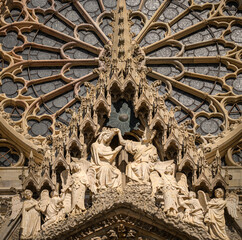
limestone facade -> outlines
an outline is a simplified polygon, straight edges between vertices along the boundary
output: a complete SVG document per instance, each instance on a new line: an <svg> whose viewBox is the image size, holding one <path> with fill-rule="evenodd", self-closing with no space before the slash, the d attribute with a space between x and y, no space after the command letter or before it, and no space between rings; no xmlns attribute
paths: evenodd
<svg viewBox="0 0 242 240"><path fill-rule="evenodd" d="M223 0L215 3L204 1L158 1L142 0L92 1L14 0L1 2L0 35L1 78L0 95L0 132L1 166L0 170L1 236L5 239L145 239L222 239L241 239L241 188L242 184L241 151L242 122L241 113L241 39L237 36L241 34L241 4Z"/></svg>

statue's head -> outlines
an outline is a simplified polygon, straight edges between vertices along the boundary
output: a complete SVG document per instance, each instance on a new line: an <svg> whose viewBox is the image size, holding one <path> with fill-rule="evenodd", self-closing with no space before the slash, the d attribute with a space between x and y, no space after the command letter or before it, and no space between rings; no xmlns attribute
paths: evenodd
<svg viewBox="0 0 242 240"><path fill-rule="evenodd" d="M30 199L32 198L33 194L31 190L27 189L24 191L24 197L29 200Z"/></svg>
<svg viewBox="0 0 242 240"><path fill-rule="evenodd" d="M59 195L57 191L52 191L50 195L52 196L50 197L58 197Z"/></svg>
<svg viewBox="0 0 242 240"><path fill-rule="evenodd" d="M217 188L215 191L215 197L218 198L223 198L224 196L224 190L221 188Z"/></svg>
<svg viewBox="0 0 242 240"><path fill-rule="evenodd" d="M109 145L115 134L115 132L111 129L107 128L103 128L103 129L99 136L98 137L97 141L99 142L97 143L101 143L102 142Z"/></svg>
<svg viewBox="0 0 242 240"><path fill-rule="evenodd" d="M145 143L151 143L156 134L156 130L150 130L149 127L146 127L144 133L142 137L142 142Z"/></svg>
<svg viewBox="0 0 242 240"><path fill-rule="evenodd" d="M165 172L165 174L172 175L173 173L173 168L171 166L167 166L169 167L166 167Z"/></svg>
<svg viewBox="0 0 242 240"><path fill-rule="evenodd" d="M196 198L196 193L192 191L190 191L188 195L189 197L190 198Z"/></svg>
<svg viewBox="0 0 242 240"><path fill-rule="evenodd" d="M78 172L81 168L80 164L76 163L77 162L72 162L71 165L71 171L74 172Z"/></svg>

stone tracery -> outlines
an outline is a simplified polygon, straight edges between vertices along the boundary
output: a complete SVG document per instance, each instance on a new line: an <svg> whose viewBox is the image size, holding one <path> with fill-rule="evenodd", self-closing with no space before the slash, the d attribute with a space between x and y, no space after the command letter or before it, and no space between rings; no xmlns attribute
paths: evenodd
<svg viewBox="0 0 242 240"><path fill-rule="evenodd" d="M193 214L191 206L199 205L198 200L189 191L205 190L211 196L217 187L228 188L228 175L220 171L222 163L219 149L212 147L213 140L222 140L233 131L232 122L239 127L241 123L231 118L224 108L231 103L238 108L240 99L236 94L236 81L229 80L240 75L239 45L234 35L224 31L220 39L209 40L209 30L205 29L205 21L196 24L197 29L204 31L198 34L198 40L202 35L207 40L201 46L220 45L234 49L224 57L198 57L200 44L193 43L187 36L193 32L186 30L179 32L178 28L185 27L179 22L180 14L173 20L176 24L168 23L166 11L171 11L172 5L181 6L175 2L168 6L161 4L150 20L141 12L131 12L127 10L125 2L120 0L115 11L101 14L96 20L100 25L94 23L88 14L88 1L81 4L77 1L63 5L50 21L46 19L40 30L37 26L36 16L45 15L43 10L29 11L35 7L31 1L26 9L22 2L17 3L24 9L25 19L33 23L32 30L20 26L13 51L10 45L4 45L8 38L18 27L8 30L6 19L12 14L6 13L2 19L3 43L3 59L10 59L11 72L2 71L2 110L6 112L6 107L11 106L18 109L24 107L21 120L10 120L11 115L5 113L3 117L13 128L35 144L29 156L29 172L27 177L23 179L23 187L36 192L42 192L47 188L53 191L62 192L66 195L66 206L72 204L63 216L85 212L84 201L87 187L94 195L110 188L118 188L120 192L125 191L126 184L131 179L140 184L151 183L153 198L160 198L160 203L167 216L174 217L184 214L187 223L204 225L202 212ZM135 116L140 122L140 126L124 136L125 141L117 128L104 129L105 123L112 113L112 103L122 100L131 101ZM75 33L71 34L67 15L60 17L62 10L70 6L75 7L84 17L86 22L74 28ZM191 11L193 16L206 9L210 10L211 19L207 19L208 29L221 27L233 28L232 20L224 21L222 16L215 27L211 18L217 16L212 8L213 4L207 4ZM90 33L94 32L105 45L102 50L98 44L85 43L86 36L78 38L84 30ZM130 31L132 19L142 19L144 26L134 41ZM100 28L106 16L111 18L112 33L107 37ZM204 63L209 58L214 64L214 76L203 75ZM141 135L152 129L156 130L156 136L150 137L149 142L137 142ZM210 88L209 93L204 93L198 82L194 83L194 78L208 81ZM180 51L170 58L162 48L168 46L175 47ZM56 68L42 73L34 67L47 63ZM185 184L179 185L175 177L178 171L186 173ZM154 29L166 30L165 39L156 39ZM44 157L42 163L38 165L37 156L38 148L44 148ZM64 20L59 23L63 33L52 30L58 18ZM84 170L78 167L80 159L91 165ZM149 148L151 150L148 157L134 157ZM15 83L15 93L5 91L4 85L11 86ZM70 113L68 126L57 121L67 122L60 117ZM148 15L152 14L152 7L147 3L144 8ZM64 170L73 183L69 185L65 183ZM191 55L194 63L201 64L201 69L194 67L189 61ZM78 75L78 67L85 69L87 74L83 76ZM164 53L165 57L155 56L156 50ZM31 77L35 70L40 78L36 80ZM76 79L71 78L65 73L74 72ZM115 134L120 135L118 140L111 142ZM98 67L92 73L87 66ZM216 134L221 131L221 135L214 137L209 133ZM206 152L217 152L207 157ZM53 31L58 40L51 38ZM166 19L160 19L162 11ZM44 57L49 57L47 61L40 60ZM207 124L217 129L208 129ZM135 156L130 160L129 152ZM52 10L58 6L52 3ZM26 93L32 86L32 93ZM22 64L20 55L26 62ZM189 95L197 95L193 100ZM234 85L233 94L228 94L232 89ZM58 73L57 65L62 67ZM79 202L73 205L73 199ZM52 136L44 138L51 132ZM231 44L229 37L235 42ZM196 135L196 131L204 136ZM181 11L184 5L176 11ZM222 4L219 9L225 9ZM31 60L25 57L31 55ZM14 101L8 101L12 96ZM125 150L120 146L125 144ZM23 75L26 67L27 74ZM204 143L197 147L197 143ZM125 165L121 167L124 159ZM91 162L86 160L91 157ZM178 200L183 195L183 200Z"/></svg>

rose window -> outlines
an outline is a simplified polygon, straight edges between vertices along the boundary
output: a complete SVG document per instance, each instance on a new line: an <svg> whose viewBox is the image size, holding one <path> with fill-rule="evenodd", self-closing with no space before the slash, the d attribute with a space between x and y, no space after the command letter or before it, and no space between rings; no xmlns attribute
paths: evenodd
<svg viewBox="0 0 242 240"><path fill-rule="evenodd" d="M32 142L43 142L48 135L53 135L57 133L56 123L60 122L67 126L70 121L70 114L64 111L69 108L78 109L81 103L81 97L87 94L85 83L91 83L95 85L99 76L96 70L100 65L100 58L104 48L111 41L112 27L112 10L116 8L116 1L106 0L79 0L75 1L49 0L15 0L3 7L0 22L0 92L1 110L5 115L4 121L16 131ZM201 135L201 139L208 141L215 138L241 119L242 111L242 66L241 62L242 30L242 9L239 1L174 0L170 1L152 0L126 0L127 8L131 10L130 17L132 23L131 30L133 39L138 44L145 55L145 65L151 69L146 76L150 85L157 80L162 80L158 90L161 96L168 94L165 103L168 109L177 106L181 109L174 114L179 125L190 119L190 128ZM127 103L123 103L119 112L114 110L109 121L111 127L116 118L118 124L128 131L135 128L136 122L127 126L131 113ZM234 152L236 162L241 162L241 155L238 149Z"/></svg>

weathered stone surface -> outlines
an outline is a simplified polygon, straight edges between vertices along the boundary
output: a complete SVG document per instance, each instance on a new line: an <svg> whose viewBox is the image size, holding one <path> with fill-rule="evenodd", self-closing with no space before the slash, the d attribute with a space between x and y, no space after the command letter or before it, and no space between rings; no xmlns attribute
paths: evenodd
<svg viewBox="0 0 242 240"><path fill-rule="evenodd" d="M41 231L35 239L64 239L73 235L72 239L79 239L78 237L82 236L84 240L87 237L97 237L100 231L109 226L115 225L116 222L127 223L130 225L129 220L145 231L149 232L149 227L153 227L157 232L153 232L158 238L161 233L170 237L175 236L179 239L212 239L204 228L183 223L179 218L171 217L166 217L163 211L155 205L155 199L151 195L151 187L146 185L132 185L130 186L126 186L122 194L112 189L106 191L102 193L97 194L93 200L92 207L88 209L86 213L73 217L71 216L67 219L54 224ZM102 226L101 222L106 222L107 226ZM138 225L139 221L143 222L142 225ZM90 233L86 230L89 229Z"/></svg>
<svg viewBox="0 0 242 240"><path fill-rule="evenodd" d="M237 213L241 183L241 135L242 131L241 106L241 33L241 3L236 6L231 0L212 1L204 7L205 0L184 1L138 0L97 1L3 0L0 4L0 91L0 195L12 198L12 213L2 203L0 219L4 239L17 238L20 234L22 239L49 238L93 239L142 238L149 239L220 239L237 238L241 230L241 214ZM226 229L225 219L226 211L228 220ZM105 11L117 7L112 13Z"/></svg>

